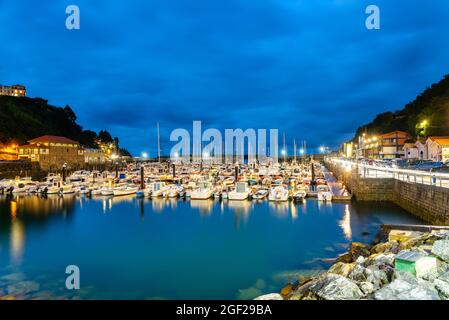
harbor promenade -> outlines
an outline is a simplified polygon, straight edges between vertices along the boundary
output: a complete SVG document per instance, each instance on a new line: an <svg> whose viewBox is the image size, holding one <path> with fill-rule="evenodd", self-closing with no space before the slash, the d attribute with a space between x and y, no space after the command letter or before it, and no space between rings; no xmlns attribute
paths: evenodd
<svg viewBox="0 0 449 320"><path fill-rule="evenodd" d="M382 201L393 202L417 217L429 223L436 225L449 225L449 174L435 172L378 167L349 161L340 159L326 159L326 167L335 174L333 175L350 190L357 201Z"/></svg>

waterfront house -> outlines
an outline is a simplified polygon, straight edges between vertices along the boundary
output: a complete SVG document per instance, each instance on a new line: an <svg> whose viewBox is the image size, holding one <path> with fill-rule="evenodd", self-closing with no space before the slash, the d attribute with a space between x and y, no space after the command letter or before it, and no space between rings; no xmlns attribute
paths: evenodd
<svg viewBox="0 0 449 320"><path fill-rule="evenodd" d="M418 152L418 159L423 160L427 160L428 158L427 147L425 139L421 139L423 140L418 140L415 144L416 147Z"/></svg>
<svg viewBox="0 0 449 320"><path fill-rule="evenodd" d="M19 146L19 153L18 155L19 159L27 159L33 162L38 162L42 169L60 169L65 163L70 167L77 167L82 166L85 162L84 152L79 143L68 138L59 136L46 135L28 141L28 145Z"/></svg>
<svg viewBox="0 0 449 320"><path fill-rule="evenodd" d="M405 159L410 160L415 159L419 159L419 153L416 143L405 143L403 148L404 152L404 155Z"/></svg>
<svg viewBox="0 0 449 320"><path fill-rule="evenodd" d="M17 85L7 86L0 85L0 96L2 95L9 96L22 97L26 96L26 87L21 85Z"/></svg>
<svg viewBox="0 0 449 320"><path fill-rule="evenodd" d="M404 157L404 146L407 140L411 138L407 132L399 131L395 131L387 133L380 135L380 146L379 157L385 159L389 159L400 158Z"/></svg>
<svg viewBox="0 0 449 320"><path fill-rule="evenodd" d="M449 136L431 136L426 140L426 144L428 156L428 160L445 162L449 160Z"/></svg>

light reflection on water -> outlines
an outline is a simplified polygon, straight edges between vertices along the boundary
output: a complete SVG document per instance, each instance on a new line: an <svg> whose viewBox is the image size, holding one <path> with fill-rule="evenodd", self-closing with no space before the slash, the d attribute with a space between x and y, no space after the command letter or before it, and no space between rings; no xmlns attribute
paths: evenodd
<svg viewBox="0 0 449 320"><path fill-rule="evenodd" d="M133 196L86 198L74 196L49 196L45 198L33 196L0 197L0 296L11 286L26 281L30 289L18 294L20 298L142 299L146 298L205 299L248 299L260 294L276 291L285 283L302 275L318 272L329 265L329 259L344 251L350 241L370 242L374 237L380 223L421 223L393 205L379 205L339 203L322 203L308 199L304 203L256 201L186 201L174 199L140 199ZM82 273L82 289L76 292L69 292L64 288L65 268L68 264L78 264Z"/></svg>

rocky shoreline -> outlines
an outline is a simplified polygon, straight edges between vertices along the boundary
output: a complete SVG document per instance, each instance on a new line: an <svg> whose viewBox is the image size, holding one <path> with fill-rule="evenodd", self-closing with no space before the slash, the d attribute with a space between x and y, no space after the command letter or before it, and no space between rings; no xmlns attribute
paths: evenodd
<svg viewBox="0 0 449 320"><path fill-rule="evenodd" d="M428 232L392 230L380 236L372 246L360 243L352 243L347 252L339 256L329 270L315 277L298 279L296 283L287 284L279 293L274 293L258 297L256 300L449 300L449 230L433 230Z"/></svg>

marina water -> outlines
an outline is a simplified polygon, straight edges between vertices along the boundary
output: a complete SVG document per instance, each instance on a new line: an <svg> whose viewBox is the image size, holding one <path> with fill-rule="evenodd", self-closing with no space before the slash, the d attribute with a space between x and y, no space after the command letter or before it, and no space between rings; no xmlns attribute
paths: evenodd
<svg viewBox="0 0 449 320"><path fill-rule="evenodd" d="M11 288L18 298L33 299L45 298L74 299L251 299L262 294L279 291L286 283L299 277L318 273L330 265L332 259L345 250L352 241L371 242L383 223L422 223L394 205L365 203L322 203L308 198L303 204L248 201L191 200L141 199L134 197L107 197L89 198L68 195L64 196L0 196L0 295ZM65 286L67 265L77 265L80 269L81 289L70 291Z"/></svg>

